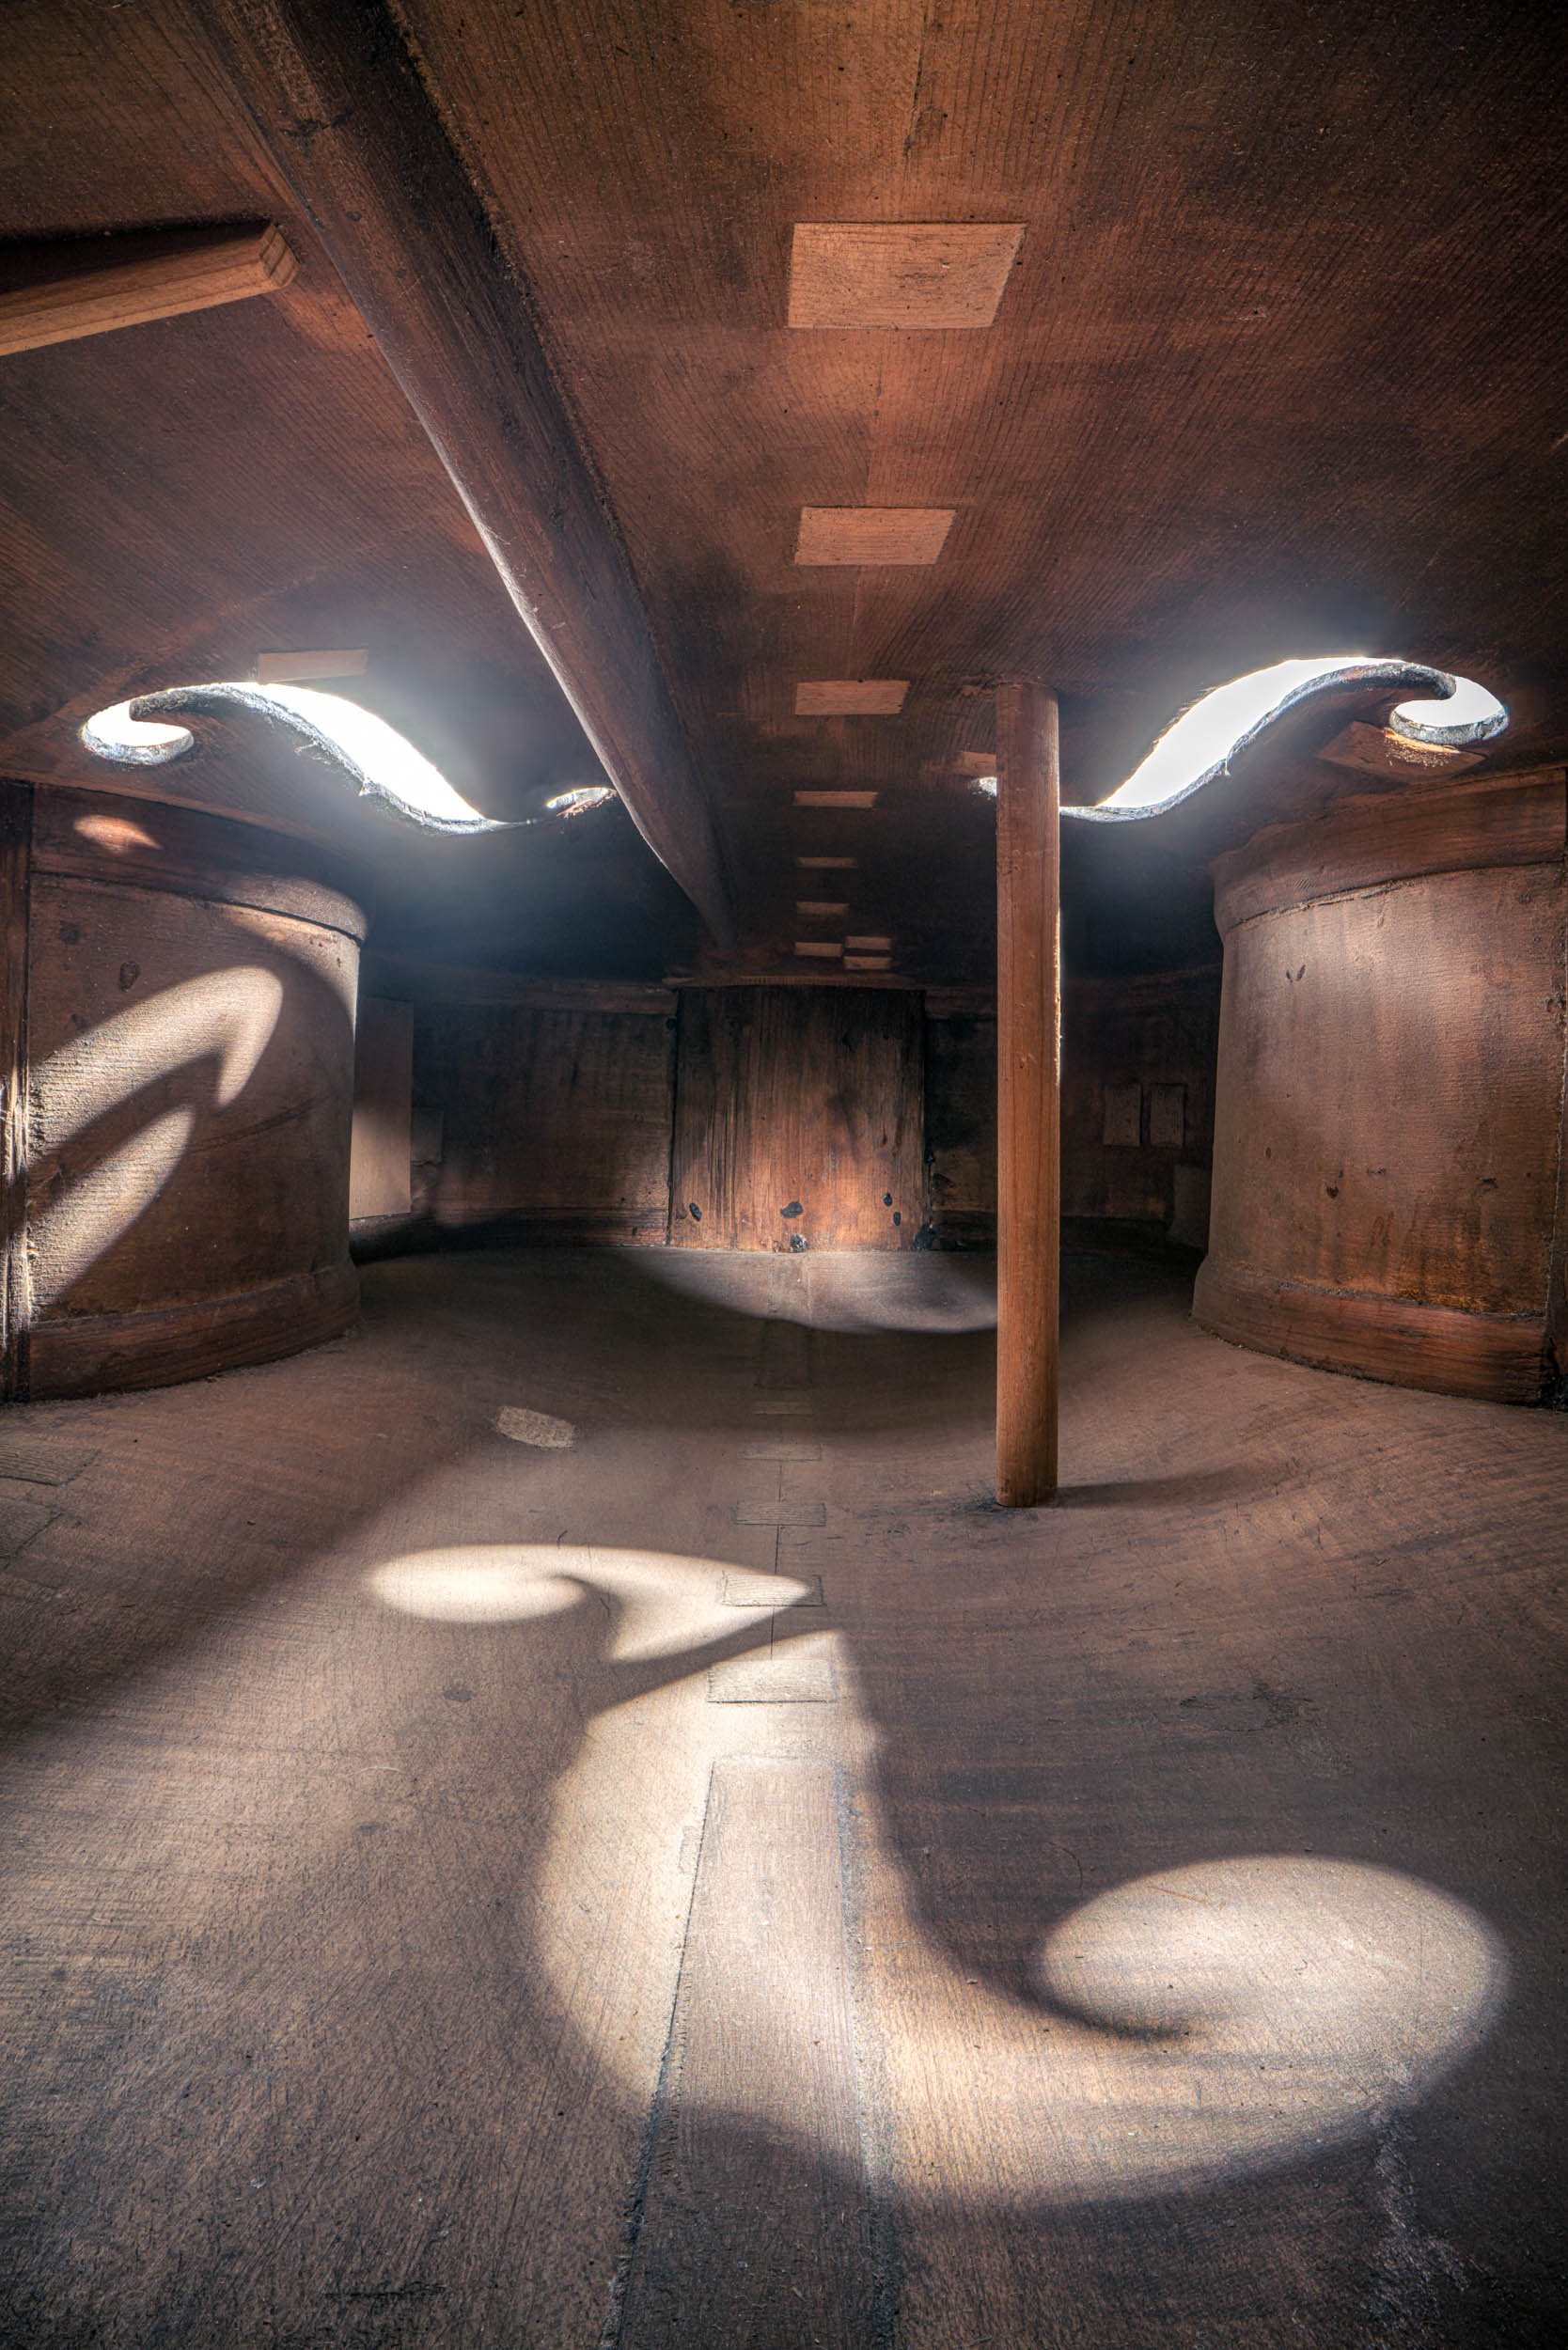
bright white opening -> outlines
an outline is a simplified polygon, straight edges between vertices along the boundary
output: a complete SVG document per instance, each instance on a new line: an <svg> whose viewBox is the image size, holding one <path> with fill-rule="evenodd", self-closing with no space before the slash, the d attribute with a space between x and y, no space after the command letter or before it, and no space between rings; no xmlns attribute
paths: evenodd
<svg viewBox="0 0 1568 2350"><path fill-rule="evenodd" d="M1341 680L1351 685L1363 671L1370 686L1379 682L1377 674L1408 666L1368 655L1287 660L1216 688L1182 714L1156 743L1135 773L1095 810L1152 812L1169 807L1224 770L1231 758L1267 723L1319 685ZM1417 739L1454 742L1483 739L1506 727L1506 712L1497 698L1472 681L1455 677L1452 697L1403 702L1392 713L1392 727Z"/></svg>
<svg viewBox="0 0 1568 2350"><path fill-rule="evenodd" d="M1500 730L1490 723L1498 717L1507 717L1503 705L1488 691L1474 681L1455 675L1453 695L1447 698L1420 698L1401 702L1390 714L1390 728L1419 738L1430 732L1449 733L1463 728L1467 733L1474 729Z"/></svg>
<svg viewBox="0 0 1568 2350"><path fill-rule="evenodd" d="M1343 659L1291 660L1242 677L1211 692L1175 721L1130 776L1102 806L1116 807L1153 807L1171 800L1207 771L1222 764L1243 739L1294 693L1344 666Z"/></svg>
<svg viewBox="0 0 1568 2350"><path fill-rule="evenodd" d="M544 806L547 812L570 818L591 808L603 806L617 796L613 788L606 784L570 788L546 799Z"/></svg>
<svg viewBox="0 0 1568 2350"><path fill-rule="evenodd" d="M421 824L447 831L469 832L497 828L461 796L429 760L379 715L340 696L286 683L260 684L251 681L222 682L171 690L193 711L227 703L282 720L338 760L359 782L361 791L384 799ZM163 697L138 697L94 714L80 728L80 739L94 754L121 763L158 764L180 756L192 747L194 738L186 728L131 716L133 707Z"/></svg>
<svg viewBox="0 0 1568 2350"><path fill-rule="evenodd" d="M81 741L94 755L126 764L159 764L180 757L192 747L194 739L189 730L181 727L131 718L131 701L122 701L89 716L78 730Z"/></svg>
<svg viewBox="0 0 1568 2350"><path fill-rule="evenodd" d="M248 697L303 718L357 766L380 792L419 819L451 828L478 829L487 822L456 791L428 759L381 717L347 698L302 686L281 684L244 689Z"/></svg>

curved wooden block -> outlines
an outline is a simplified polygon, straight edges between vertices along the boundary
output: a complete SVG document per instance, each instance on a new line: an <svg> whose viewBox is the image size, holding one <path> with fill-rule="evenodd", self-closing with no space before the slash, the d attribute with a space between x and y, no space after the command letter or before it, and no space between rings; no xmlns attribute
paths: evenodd
<svg viewBox="0 0 1568 2350"><path fill-rule="evenodd" d="M352 1266L344 1263L289 1277L244 1292L130 1313L102 1313L41 1324L31 1336L29 1386L33 1401L177 1384L277 1358L341 1335L356 1320L358 1279Z"/></svg>
<svg viewBox="0 0 1568 2350"><path fill-rule="evenodd" d="M46 791L25 795L10 856L26 986L18 1077L26 1116L13 1122L5 1370L7 1389L21 1400L180 1382L290 1352L338 1334L353 1317L357 1288L348 1254L348 1183L356 991L365 914L341 888L336 862L255 827L90 793Z"/></svg>
<svg viewBox="0 0 1568 2350"><path fill-rule="evenodd" d="M1320 1368L1443 1393L1496 1402L1529 1403L1539 1400L1543 1380L1543 1333L1540 1314L1473 1313L1408 1299L1328 1290L1226 1265L1211 1256L1199 1270L1192 1311L1199 1324L1232 1343Z"/></svg>
<svg viewBox="0 0 1568 2350"><path fill-rule="evenodd" d="M1340 802L1320 821L1268 830L1216 863L1216 917L1226 948L1217 1075L1211 1252L1199 1278L1193 1311L1204 1326L1235 1342L1315 1365L1442 1392L1515 1402L1539 1400L1561 1340L1562 1253L1568 1227L1560 1137L1564 1093L1564 950L1568 780L1560 770Z"/></svg>

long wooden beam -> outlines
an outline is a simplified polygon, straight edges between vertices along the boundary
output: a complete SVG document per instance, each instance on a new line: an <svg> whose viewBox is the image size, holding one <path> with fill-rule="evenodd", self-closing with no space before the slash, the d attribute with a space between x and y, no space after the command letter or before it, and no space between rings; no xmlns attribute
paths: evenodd
<svg viewBox="0 0 1568 2350"><path fill-rule="evenodd" d="M1007 1507L1030 1507L1052 1499L1058 1485L1058 1389L1060 1195L1058 1043L1059 769L1058 706L1054 696L1032 682L1003 685L997 694L997 1021L998 1089L996 1498Z"/></svg>
<svg viewBox="0 0 1568 2350"><path fill-rule="evenodd" d="M0 357L271 293L288 285L296 273L296 259L281 231L270 223L251 225L72 241L67 245L10 248L5 257L8 274L25 262L31 281L0 290Z"/></svg>
<svg viewBox="0 0 1568 2350"><path fill-rule="evenodd" d="M463 501L519 613L537 641L642 835L724 944L733 942L733 916L721 846L607 502L577 438L530 316L526 290L503 258L484 210L388 9L379 0L209 0L203 22L215 35L242 96Z"/></svg>

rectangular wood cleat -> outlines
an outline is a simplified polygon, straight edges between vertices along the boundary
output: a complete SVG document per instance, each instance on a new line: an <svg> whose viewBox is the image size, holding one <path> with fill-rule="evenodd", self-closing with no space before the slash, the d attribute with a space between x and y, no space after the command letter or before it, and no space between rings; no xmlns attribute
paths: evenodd
<svg viewBox="0 0 1568 2350"><path fill-rule="evenodd" d="M722 1592L722 1605L742 1608L790 1611L804 1607L820 1607L824 1605L820 1575L802 1575L789 1579L807 1587L808 1596L792 1600L779 1599L779 1575L765 1571L730 1568L725 1572Z"/></svg>
<svg viewBox="0 0 1568 2350"><path fill-rule="evenodd" d="M715 1704L821 1703L837 1701L838 1693L833 1660L828 1653L803 1646L776 1650L762 1655L735 1658L711 1667L708 1677L708 1702Z"/></svg>
<svg viewBox="0 0 1568 2350"><path fill-rule="evenodd" d="M769 1499L739 1502L735 1507L735 1519L738 1524L787 1528L819 1528L825 1525L825 1505L822 1500L800 1499Z"/></svg>

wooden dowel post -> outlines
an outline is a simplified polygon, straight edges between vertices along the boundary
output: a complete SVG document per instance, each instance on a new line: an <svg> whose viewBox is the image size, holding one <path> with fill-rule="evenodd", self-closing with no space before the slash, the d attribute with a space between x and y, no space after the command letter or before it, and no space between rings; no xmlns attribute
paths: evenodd
<svg viewBox="0 0 1568 2350"><path fill-rule="evenodd" d="M9 247L6 256L9 268L27 263L29 282L0 292L0 357L123 328L156 321L282 290L294 278L298 262L278 227L260 222L248 227L179 229Z"/></svg>
<svg viewBox="0 0 1568 2350"><path fill-rule="evenodd" d="M1049 1501L1057 1492L1060 1173L1058 1037L1059 766L1058 707L1054 695L1031 682L1001 686L997 695L997 1038L998 1064L997 1247L998 1252L996 1498L1005 1507L1029 1507Z"/></svg>

